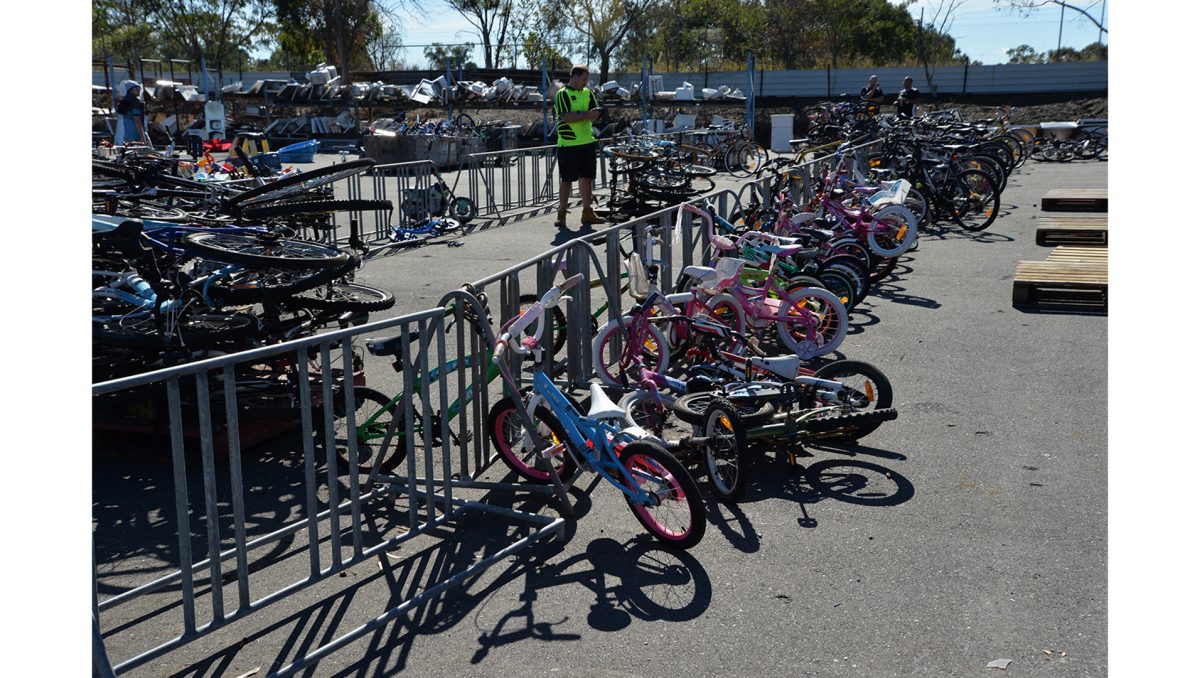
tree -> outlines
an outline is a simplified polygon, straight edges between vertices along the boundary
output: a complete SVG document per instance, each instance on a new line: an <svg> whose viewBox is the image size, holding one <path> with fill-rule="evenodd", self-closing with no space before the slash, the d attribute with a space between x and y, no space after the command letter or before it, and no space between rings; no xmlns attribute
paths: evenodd
<svg viewBox="0 0 1200 678"><path fill-rule="evenodd" d="M585 56L598 55L600 62L600 82L607 81L613 54L621 45L626 35L635 23L656 0L558 0L558 6L569 24L588 40L589 45L585 52Z"/></svg>
<svg viewBox="0 0 1200 678"><path fill-rule="evenodd" d="M1073 10L1089 20L1104 33L1109 33L1107 29L1085 9L1068 3L1062 0L992 0L997 6L1006 6L1010 9L1020 12L1023 16L1027 16L1036 9L1048 5L1054 5Z"/></svg>
<svg viewBox="0 0 1200 678"><path fill-rule="evenodd" d="M513 0L446 0L447 4L464 17L476 31L482 42L484 53L485 68L489 69L498 66L499 57L505 45L513 12Z"/></svg>
<svg viewBox="0 0 1200 678"><path fill-rule="evenodd" d="M222 74L225 68L234 66L252 48L269 44L274 26L275 9L270 0L145 0L140 3L147 24L157 27L165 56L186 57L198 63L204 57L207 66Z"/></svg>
<svg viewBox="0 0 1200 678"><path fill-rule="evenodd" d="M1079 52L1081 61L1100 61L1107 60L1107 45L1100 42L1095 42L1086 46Z"/></svg>
<svg viewBox="0 0 1200 678"><path fill-rule="evenodd" d="M1026 44L1006 50L1006 54L1009 58L1009 64L1026 64L1045 63L1045 55L1037 52L1034 48Z"/></svg>
<svg viewBox="0 0 1200 678"><path fill-rule="evenodd" d="M924 8L922 12L917 35L917 55L923 67L927 85L931 94L936 98L937 90L933 80L937 64L953 60L954 42L949 36L949 30L952 25L954 13L966 0L938 0L938 4L932 13L928 25L924 21Z"/></svg>
<svg viewBox="0 0 1200 678"><path fill-rule="evenodd" d="M372 56L372 49L377 57L399 45L400 25L397 15L401 8L417 10L420 6L412 0L273 0L279 17L279 44L287 54L305 58L304 68L315 66L317 61L336 64L341 75L348 79L352 70L376 70L382 66Z"/></svg>
<svg viewBox="0 0 1200 678"><path fill-rule="evenodd" d="M476 64L470 59L475 47L474 43L467 43L455 45L446 45L439 43L435 43L425 48L424 53L431 70L437 70L445 68L448 59L452 67L461 64L466 68L477 68Z"/></svg>
<svg viewBox="0 0 1200 678"><path fill-rule="evenodd" d="M150 25L145 22L143 15L142 0L95 0L92 5L92 50L93 58L101 58L111 56L121 59L131 59L142 56L158 54L161 50L159 46L159 38Z"/></svg>

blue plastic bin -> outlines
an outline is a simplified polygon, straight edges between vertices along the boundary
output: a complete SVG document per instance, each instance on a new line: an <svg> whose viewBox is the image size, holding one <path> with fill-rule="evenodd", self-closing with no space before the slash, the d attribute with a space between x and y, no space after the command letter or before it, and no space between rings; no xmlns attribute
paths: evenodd
<svg viewBox="0 0 1200 678"><path fill-rule="evenodd" d="M313 162L319 143L315 140L308 140L280 148L276 152L280 161L286 163L306 163Z"/></svg>

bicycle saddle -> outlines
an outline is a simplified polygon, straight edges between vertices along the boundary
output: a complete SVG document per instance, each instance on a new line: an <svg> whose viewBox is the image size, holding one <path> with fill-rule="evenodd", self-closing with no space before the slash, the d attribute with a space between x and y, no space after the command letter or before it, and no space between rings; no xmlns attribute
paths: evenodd
<svg viewBox="0 0 1200 678"><path fill-rule="evenodd" d="M405 346L414 342L421 338L420 332L412 332L406 336L402 335L390 338L368 338L366 341L366 346L369 353L376 356L398 355L403 351Z"/></svg>
<svg viewBox="0 0 1200 678"><path fill-rule="evenodd" d="M599 384L591 382L590 387L591 403L586 419L593 420L624 419L625 414L624 410L615 403L608 397Z"/></svg>
<svg viewBox="0 0 1200 678"><path fill-rule="evenodd" d="M802 362L800 357L796 355L789 356L767 357L761 357L753 356L749 358L750 366L764 370L784 379L793 379L797 376L799 368Z"/></svg>

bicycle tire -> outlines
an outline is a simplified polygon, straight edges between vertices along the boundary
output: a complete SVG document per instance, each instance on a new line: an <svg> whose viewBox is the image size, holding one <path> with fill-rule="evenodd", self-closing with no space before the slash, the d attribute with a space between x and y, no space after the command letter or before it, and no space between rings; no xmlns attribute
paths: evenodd
<svg viewBox="0 0 1200 678"><path fill-rule="evenodd" d="M293 295L288 305L319 309L334 312L375 312L389 309L395 305L396 299L391 292L359 283L345 282L336 282L326 285L317 286Z"/></svg>
<svg viewBox="0 0 1200 678"><path fill-rule="evenodd" d="M169 336L160 335L152 314L133 316L102 323L93 323L93 341L99 344L110 346L154 348L169 345L185 345L195 348L203 348L247 337L256 331L258 325L252 317L241 314L206 313L202 314L192 314L178 320L174 332Z"/></svg>
<svg viewBox="0 0 1200 678"><path fill-rule="evenodd" d="M808 288L798 294L789 294L788 299L781 303L778 316L775 323L778 337L783 345L804 360L827 354L837 349L845 338L848 326L848 313L837 297L828 291L820 288ZM783 320L791 317L802 304L816 317L812 326L805 328L803 332L793 329L796 324ZM809 338L807 330L812 330L816 336Z"/></svg>
<svg viewBox="0 0 1200 678"><path fill-rule="evenodd" d="M951 199L955 206L953 217L960 227L973 232L984 230L994 222L998 215L1000 196L991 179L985 173L973 170L958 173L954 186L955 192ZM976 219L975 214L981 215Z"/></svg>
<svg viewBox="0 0 1200 678"><path fill-rule="evenodd" d="M910 249L917 238L917 220L910 210L900 205L889 205L874 213L872 217L875 222L867 233L866 240L873 253L884 257L896 257Z"/></svg>
<svg viewBox="0 0 1200 678"><path fill-rule="evenodd" d="M680 420L690 424L703 425L705 414L715 398L720 398L725 400L736 410L744 424L748 427L758 426L767 422L775 413L775 405L768 400L760 402L742 403L735 399L729 399L719 392L708 391L687 394L677 398L671 407L672 411Z"/></svg>
<svg viewBox="0 0 1200 678"><path fill-rule="evenodd" d="M883 408L872 410L860 410L833 414L829 416L821 416L806 420L803 427L811 433L834 434L838 437L847 439L856 440L875 430L885 422L895 420L898 416L898 412L892 408Z"/></svg>
<svg viewBox="0 0 1200 678"><path fill-rule="evenodd" d="M298 269L340 268L351 258L347 253L315 243L237 234L199 232L187 235L183 242L184 249L194 254L211 259L252 267Z"/></svg>
<svg viewBox="0 0 1200 678"><path fill-rule="evenodd" d="M891 408L893 398L893 393L890 381L879 369L869 363L853 360L842 360L824 365L813 373L814 377L842 382L849 390L843 404L862 411ZM878 428L883 422L868 422L858 426L859 438L864 437Z"/></svg>
<svg viewBox="0 0 1200 678"><path fill-rule="evenodd" d="M592 344L592 355L593 367L602 382L607 385L625 388L631 383L637 383L640 379L640 365L636 362L628 367L628 372L623 375L627 383L622 383L622 375L614 370L616 363L605 356L613 352L620 358L629 327L633 320L629 315L622 318L611 320L598 330ZM670 350L666 337L658 327L650 323L647 327L648 337L643 347L642 361L650 371L662 373L667 372Z"/></svg>
<svg viewBox="0 0 1200 678"><path fill-rule="evenodd" d="M545 484L551 482L549 473L537 467L536 456L541 454L541 450L525 449L530 444L530 437L526 435L517 410L518 402L506 395L492 405L488 413L487 430L493 446L506 466L519 476L532 482ZM571 445L563 428L551 411L547 407L540 406L535 409L532 419L539 427L539 433L548 444L560 443L565 446ZM561 480L569 479L576 469L572 455L565 450L554 457L559 464L555 471ZM523 447L517 448L519 442Z"/></svg>
<svg viewBox="0 0 1200 678"><path fill-rule="evenodd" d="M394 205L388 200L302 200L298 201L275 202L255 207L249 207L241 212L241 217L245 220L271 219L292 216L315 215L324 215L336 212L357 211L391 211Z"/></svg>
<svg viewBox="0 0 1200 678"><path fill-rule="evenodd" d="M465 225L478 216L478 208L474 201L467 197L456 197L450 203L448 207L448 216Z"/></svg>
<svg viewBox="0 0 1200 678"><path fill-rule="evenodd" d="M342 268L310 269L246 268L231 272L227 277L210 280L203 288L205 293L218 303L232 305L262 302L282 302L291 296L332 281L348 272L356 263L351 259Z"/></svg>
<svg viewBox="0 0 1200 678"><path fill-rule="evenodd" d="M672 412L672 406L677 398L669 392L658 391L658 399L663 403L663 409L659 409L652 393L645 389L640 388L626 394L618 401L618 405L625 413L625 421L628 426L637 426L657 436L661 437Z"/></svg>
<svg viewBox="0 0 1200 678"><path fill-rule="evenodd" d="M368 473L372 470L375 455L379 452L379 439L375 437L385 435L395 413L389 406L391 399L379 391L363 386L354 386L352 395L355 403L355 443L358 454L357 472ZM349 432L347 422L344 389L334 393L333 403L334 418L335 452L339 469L343 472L350 470ZM393 437L390 454L385 455L380 462L380 471L387 472L395 469L407 455L404 426L398 425ZM365 424L371 437L364 437L362 428ZM414 408L414 416L418 416L419 409ZM372 417L374 421L367 425L367 420Z"/></svg>
<svg viewBox="0 0 1200 678"><path fill-rule="evenodd" d="M749 473L749 459L747 453L746 425L737 410L726 398L714 397L706 410L702 427L706 440L704 446L705 465L714 494L723 502L734 503L743 496L747 485Z"/></svg>
<svg viewBox="0 0 1200 678"><path fill-rule="evenodd" d="M364 172L376 164L375 159L363 158L284 177L272 182L248 190L227 199L225 204L232 209L242 209L251 204L261 204L300 194L326 184Z"/></svg>
<svg viewBox="0 0 1200 678"><path fill-rule="evenodd" d="M680 462L658 445L647 440L638 440L627 444L620 452L619 459L636 481L643 480L638 486L656 498L655 504L649 507L636 504L627 495L627 503L637 519L650 534L663 543L677 548L688 549L699 543L705 532L707 523L703 500L694 480ZM669 528L663 518L675 516L683 517L680 529ZM682 511L673 510L682 501L687 504Z"/></svg>

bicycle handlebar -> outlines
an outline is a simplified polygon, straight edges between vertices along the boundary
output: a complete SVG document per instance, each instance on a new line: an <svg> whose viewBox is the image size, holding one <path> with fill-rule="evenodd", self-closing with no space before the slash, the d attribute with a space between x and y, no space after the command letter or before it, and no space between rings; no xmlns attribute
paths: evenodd
<svg viewBox="0 0 1200 678"><path fill-rule="evenodd" d="M563 301L572 298L562 294L582 281L584 274L578 273L547 290L540 299L510 322L497 339L492 361L499 365L506 348L523 356L528 355L532 350L525 347L517 337L536 320L538 324L530 343L535 348L543 333L545 321L545 310L556 306Z"/></svg>

